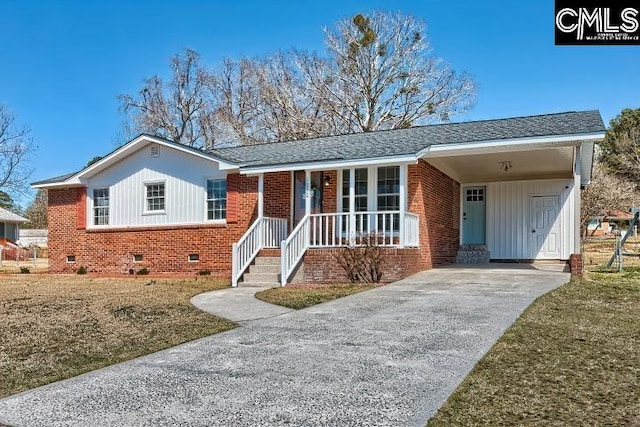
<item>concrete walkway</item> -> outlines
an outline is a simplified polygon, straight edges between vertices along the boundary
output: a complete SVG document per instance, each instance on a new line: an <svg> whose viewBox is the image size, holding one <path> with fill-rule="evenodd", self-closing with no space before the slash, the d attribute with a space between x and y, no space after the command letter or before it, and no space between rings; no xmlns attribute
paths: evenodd
<svg viewBox="0 0 640 427"><path fill-rule="evenodd" d="M397 283L279 316L245 323L242 327L0 400L0 422L18 426L176 426L236 426L302 425L309 426L345 425L423 426L478 361L530 303L540 295L568 281L569 274L512 266L508 269L492 268L443 268L420 273Z"/></svg>
<svg viewBox="0 0 640 427"><path fill-rule="evenodd" d="M208 292L194 296L190 301L193 305L202 310L227 319L241 323L254 320L274 317L295 311L291 309L267 303L256 299L254 295L258 292L268 289L267 287L238 287Z"/></svg>

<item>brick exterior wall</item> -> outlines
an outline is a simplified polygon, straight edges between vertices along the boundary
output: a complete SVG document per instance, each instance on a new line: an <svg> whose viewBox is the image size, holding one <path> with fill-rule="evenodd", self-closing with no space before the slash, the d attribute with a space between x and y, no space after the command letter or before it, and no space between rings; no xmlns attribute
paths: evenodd
<svg viewBox="0 0 640 427"><path fill-rule="evenodd" d="M257 178L240 175L237 179L237 222L224 225L160 226L128 229L86 230L80 227L78 216L84 205L78 202L78 189L52 189L48 191L49 251L49 271L55 273L73 273L82 265L90 272L113 274L126 274L131 269L138 270L146 266L152 273L194 273L206 270L219 277L230 278L231 247L245 232L257 216ZM188 262L188 254L199 254L199 262ZM143 256L142 262L134 262L133 257L138 254ZM75 263L67 263L67 256L75 256Z"/></svg>
<svg viewBox="0 0 640 427"><path fill-rule="evenodd" d="M128 229L86 230L81 223L85 203L80 201L78 188L49 190L49 257L50 271L54 273L73 273L82 265L89 271L110 274L127 274L130 269L138 270L146 266L152 273L195 273L206 269L216 276L230 278L231 247L245 232L257 216L257 178L240 175L234 178L237 182L237 222L229 222L225 225L160 226ZM383 281L393 281L437 265L454 262L458 246L459 228L460 187L458 183L424 161L408 166L408 210L420 216L420 248L384 249L385 257ZM266 216L291 219L291 172L265 174L264 189L264 212ZM334 258L339 249L323 250L309 250L305 258L305 281L345 281L346 277ZM337 201L337 171L326 171L324 176L329 176L330 185L323 188L323 212L335 212ZM188 262L188 254L199 254L199 262ZM76 263L66 263L66 256L76 256ZM143 256L142 262L134 262L133 257L138 254ZM264 255L279 255L279 251L275 250Z"/></svg>

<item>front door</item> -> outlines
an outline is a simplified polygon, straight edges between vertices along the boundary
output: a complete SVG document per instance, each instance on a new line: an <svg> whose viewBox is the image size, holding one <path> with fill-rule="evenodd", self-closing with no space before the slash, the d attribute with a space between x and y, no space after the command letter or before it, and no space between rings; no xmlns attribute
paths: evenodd
<svg viewBox="0 0 640 427"><path fill-rule="evenodd" d="M294 201L293 205L294 219L294 228L305 215L305 171L295 171L293 176L294 192ZM322 200L323 176L322 172L311 172L311 214L322 213Z"/></svg>
<svg viewBox="0 0 640 427"><path fill-rule="evenodd" d="M462 244L467 245L485 245L486 210L485 207L486 191L486 187L481 186L479 187L465 187L463 195L463 207Z"/></svg>
<svg viewBox="0 0 640 427"><path fill-rule="evenodd" d="M531 208L531 240L533 259L560 259L560 225L558 196L532 196L530 204Z"/></svg>

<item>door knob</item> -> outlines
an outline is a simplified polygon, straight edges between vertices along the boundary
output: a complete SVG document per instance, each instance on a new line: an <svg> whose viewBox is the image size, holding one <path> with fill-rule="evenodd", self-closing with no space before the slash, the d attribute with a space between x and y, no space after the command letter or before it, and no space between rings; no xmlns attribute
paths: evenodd
<svg viewBox="0 0 640 427"><path fill-rule="evenodd" d="M532 230L532 233L536 233L536 230Z"/></svg>

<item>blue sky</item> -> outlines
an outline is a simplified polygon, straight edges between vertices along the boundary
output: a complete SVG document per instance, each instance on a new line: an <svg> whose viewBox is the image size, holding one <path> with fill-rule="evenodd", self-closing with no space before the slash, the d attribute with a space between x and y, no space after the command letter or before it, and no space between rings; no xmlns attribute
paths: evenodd
<svg viewBox="0 0 640 427"><path fill-rule="evenodd" d="M625 107L640 108L640 88L636 78L640 64L640 46L554 46L554 2L549 0L527 2L497 1L356 1L256 1L252 0L234 1L56 1L0 0L0 102L12 109L21 122L31 127L34 140L38 147L31 160L34 181L77 170L91 158L112 151L122 130L122 117L118 110L117 95L137 92L145 78L154 74L167 75L169 57L187 47L200 52L204 64L215 65L225 57L254 56L289 48L319 50L323 48L322 26L329 26L339 19L375 9L404 12L424 19L428 25L428 36L435 54L473 75L479 84L475 109L454 120L471 120L585 109L599 109L606 123Z"/></svg>

